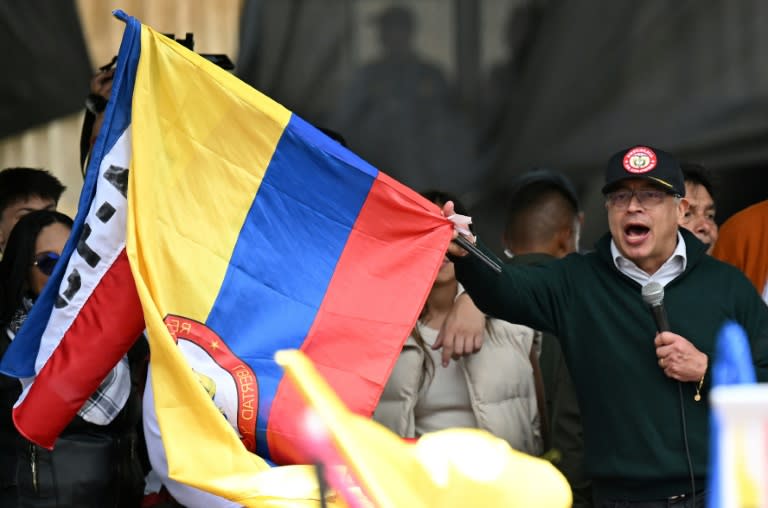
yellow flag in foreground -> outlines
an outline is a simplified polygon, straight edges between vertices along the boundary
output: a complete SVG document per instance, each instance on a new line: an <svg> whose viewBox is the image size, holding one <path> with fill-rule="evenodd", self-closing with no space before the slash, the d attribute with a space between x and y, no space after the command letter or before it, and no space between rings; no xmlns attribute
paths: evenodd
<svg viewBox="0 0 768 508"><path fill-rule="evenodd" d="M305 445L319 460L329 465L343 465L367 499L362 501L331 476L331 484L342 493L351 506L372 505L381 508L409 507L414 508L438 506L442 508L476 506L563 508L572 506L570 486L560 472L548 462L513 450L506 442L484 431L475 429L452 429L425 435L414 444L406 443L383 426L348 411L301 351L279 351L275 357L307 402L313 414L306 428Z"/></svg>

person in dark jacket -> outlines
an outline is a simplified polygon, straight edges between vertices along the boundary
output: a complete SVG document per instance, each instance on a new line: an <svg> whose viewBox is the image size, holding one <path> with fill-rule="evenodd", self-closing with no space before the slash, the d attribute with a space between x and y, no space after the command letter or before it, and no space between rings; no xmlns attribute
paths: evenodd
<svg viewBox="0 0 768 508"><path fill-rule="evenodd" d="M709 388L708 369L717 334L728 319L740 323L749 338L758 381L768 381L768 309L751 283L735 268L706 255L706 246L677 224L686 207L683 178L679 163L669 154L648 146L636 146L616 153L608 162L604 189L610 233L599 240L595 251L584 255L575 254L544 264L525 266L505 266L500 276L455 244L449 245L449 254L455 258L457 277L479 308L490 315L553 333L559 338L578 393L585 434L586 468L592 479L595 506L704 507L708 467L709 409L706 400ZM669 318L669 331L659 331L640 289L651 281L664 286L664 302ZM453 213L451 203L442 208L446 217Z"/></svg>
<svg viewBox="0 0 768 508"><path fill-rule="evenodd" d="M57 245L66 241L73 221L64 215L49 211L30 211L25 208L35 203L13 200L22 203L24 210L7 230L6 239L10 247L5 250L0 266L0 354L4 355L7 348L24 321L27 314L31 309L34 298L42 288L58 256ZM12 408L21 393L21 384L17 379L0 375L1 396L0 417L0 471L3 483L0 499L2 506L17 506L18 500L16 475L17 449L22 440L12 421ZM31 213L35 215L24 221L11 243L11 231L16 230L16 223ZM44 237L41 232L44 227L48 229ZM41 250L37 250L39 238ZM47 244L54 244L53 249Z"/></svg>
<svg viewBox="0 0 768 508"><path fill-rule="evenodd" d="M65 429L50 451L22 439L12 424L11 410L21 390L18 380L3 377L0 429L5 454L11 448L17 459L15 468L16 492L9 488L4 494L2 506L39 507L135 507L139 504L143 489L141 468L138 460L136 430L140 408L138 396L129 396L126 404L108 425L95 425L77 416ZM62 213L40 209L23 216L11 231L0 267L0 318L2 350L3 354L21 327L52 272L71 231L72 220Z"/></svg>
<svg viewBox="0 0 768 508"><path fill-rule="evenodd" d="M545 263L579 251L580 230L584 219L575 190L569 180L559 172L546 169L533 169L517 178L508 199L509 203L503 239L508 263L527 265ZM545 392L545 411L541 411L542 419L547 426L545 436L546 455L566 477L572 490L574 508L587 508L591 506L591 486L584 470L584 453L583 430L577 396L559 342L554 335L536 330L536 335L541 344L538 359Z"/></svg>

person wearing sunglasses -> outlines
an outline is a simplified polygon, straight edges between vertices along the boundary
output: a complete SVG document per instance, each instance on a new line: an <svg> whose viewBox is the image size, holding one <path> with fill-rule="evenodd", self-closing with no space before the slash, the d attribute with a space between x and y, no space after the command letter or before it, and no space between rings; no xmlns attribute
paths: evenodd
<svg viewBox="0 0 768 508"><path fill-rule="evenodd" d="M0 506L50 507L69 506L138 506L143 484L140 466L137 459L135 430L138 417L138 406L127 404L108 426L89 423L78 415L64 430L51 451L26 441L17 431L12 421L12 409L22 390L18 379L0 376L0 472L4 486L0 494ZM0 359L16 335L57 265L73 225L72 219L61 213L50 210L37 210L24 215L11 230L3 257L0 261Z"/></svg>
<svg viewBox="0 0 768 508"><path fill-rule="evenodd" d="M63 214L48 210L30 211L21 217L10 232L0 267L0 354L3 354L23 323L34 302L51 274L72 227L72 220ZM17 379L0 374L0 479L2 486L0 493L0 506L17 506L16 461L18 443L22 441L11 419L11 410L21 392L21 385Z"/></svg>
<svg viewBox="0 0 768 508"><path fill-rule="evenodd" d="M494 317L553 333L559 339L577 393L583 421L586 471L591 478L595 507L698 508L705 506L708 469L711 365L717 334L728 320L741 324L749 340L757 381L768 382L768 310L755 288L742 273L706 254L707 246L678 223L688 206L682 170L678 161L668 153L649 146L633 146L617 152L607 161L604 191L609 230L588 254L575 254L537 265L506 265L498 275L454 243L448 247L458 279L480 310ZM669 323L658 320L642 296L662 296ZM442 210L446 217L454 213L450 202Z"/></svg>

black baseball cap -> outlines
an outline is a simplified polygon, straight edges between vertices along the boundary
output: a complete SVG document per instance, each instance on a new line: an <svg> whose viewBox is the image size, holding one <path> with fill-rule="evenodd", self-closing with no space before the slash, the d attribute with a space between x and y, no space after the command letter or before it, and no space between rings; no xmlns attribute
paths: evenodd
<svg viewBox="0 0 768 508"><path fill-rule="evenodd" d="M647 179L656 186L674 195L685 196L685 190L684 179L680 164L672 155L661 150L647 146L635 146L619 151L611 157L606 168L605 179L605 184L602 190L603 194L607 194L616 188L621 181L628 179Z"/></svg>

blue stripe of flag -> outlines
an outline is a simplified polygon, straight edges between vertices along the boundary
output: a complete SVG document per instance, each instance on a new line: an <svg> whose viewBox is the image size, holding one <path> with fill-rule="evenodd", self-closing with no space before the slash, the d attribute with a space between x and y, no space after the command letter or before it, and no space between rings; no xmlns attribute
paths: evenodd
<svg viewBox="0 0 768 508"><path fill-rule="evenodd" d="M281 137L241 231L219 293L207 320L206 324L222 338L236 355L251 366L258 376L259 390L259 408L257 426L257 455L269 459L266 439L266 427L273 398L283 374L272 358L277 349L299 348L310 330L353 226L378 173L375 169L294 114ZM239 314L244 319L232 319Z"/></svg>

